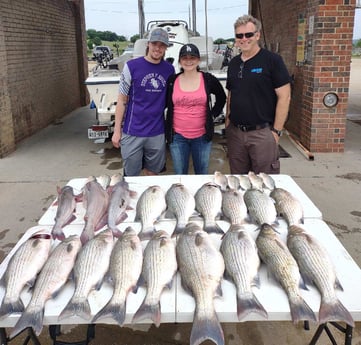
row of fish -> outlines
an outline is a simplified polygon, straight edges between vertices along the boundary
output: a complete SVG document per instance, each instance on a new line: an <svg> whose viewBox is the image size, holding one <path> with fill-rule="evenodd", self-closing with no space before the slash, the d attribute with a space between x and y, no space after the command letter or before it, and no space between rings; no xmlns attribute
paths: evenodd
<svg viewBox="0 0 361 345"><path fill-rule="evenodd" d="M141 223L142 229L140 236L142 240L149 240L155 230L155 222L165 216L175 217L177 222L174 231L174 235L180 234L191 217L201 216L204 222L204 230L208 232L223 233L215 221L221 216L233 225L237 225L249 222L253 222L259 225L266 223L272 224L277 222L277 216L284 216L289 225L301 223L303 219L303 211L301 203L287 191L281 188L276 188L275 183L269 175L263 174L256 175L251 172L247 175L233 176L227 176L217 171L214 174L214 182L206 183L193 195L186 186L180 183L175 183L165 193L159 185L150 186L142 192L136 204L136 210L135 221ZM105 175L98 178L89 178L79 195L75 195L72 186L65 186L58 190L57 210L52 231L53 238L61 240L65 238L63 228L75 219L76 203L82 201L86 212L84 218L85 223L81 236L81 240L83 244L94 236L95 232L106 226L111 229L116 237L122 236L117 226L128 218L127 211L132 209L131 202L136 198L137 193L131 190L128 183L119 174L111 177ZM272 194L265 193L264 189L270 190Z"/></svg>
<svg viewBox="0 0 361 345"><path fill-rule="evenodd" d="M90 177L82 189L82 191L79 195L75 195L73 187L67 185L62 188L58 188L57 210L55 218L55 223L52 230L52 235L54 239L63 240L65 236L63 228L75 220L76 203L82 201L84 209L86 210L84 218L85 224L81 236L81 240L83 244L94 237L95 232L106 226L112 230L114 236L119 237L121 234L116 225L123 221L128 217L126 212L130 207L131 199L136 197L136 193L130 190L128 184L119 173L110 177L107 175L103 175L98 178Z"/></svg>
<svg viewBox="0 0 361 345"><path fill-rule="evenodd" d="M281 241L273 227L264 223L255 241L243 226L232 226L223 237L219 251L208 234L197 223L188 223L175 242L166 231L156 231L142 252L141 240L130 226L114 244L112 231L108 229L101 232L81 248L79 236L71 236L59 243L51 253L50 235L36 235L25 242L13 256L2 279L6 289L0 310L0 316L4 317L12 313L22 313L11 335L13 337L27 327L32 327L37 335L41 333L45 303L57 293L65 283L73 269L75 289L72 297L59 316L59 320L76 315L86 320L91 320L91 313L88 297L92 290L99 289L106 276L113 287L113 294L108 303L92 318L93 322L106 318L112 318L120 325L124 324L127 298L130 291L136 292L138 287L144 284L147 290L144 300L133 317L133 322L149 319L159 326L161 319L160 297L164 288L171 288L175 272L179 269L184 289L194 297L196 306L190 344L199 344L207 338L218 344L224 344L223 335L213 304L214 297L222 295L221 282L223 275L236 285L238 320L242 320L252 311L267 319L267 312L252 291L253 286L260 286L258 275L261 257L268 270L279 282L288 296L292 320L296 323L301 320L317 321L315 315L303 299L299 290L302 281L301 274L307 284L314 283L322 295L318 322L323 323L331 321L343 321L350 325L354 325L352 317L338 299L334 289L342 289L326 250L300 226L293 225L289 227L287 245ZM25 309L19 297L26 284L32 284L40 271L29 303Z"/></svg>

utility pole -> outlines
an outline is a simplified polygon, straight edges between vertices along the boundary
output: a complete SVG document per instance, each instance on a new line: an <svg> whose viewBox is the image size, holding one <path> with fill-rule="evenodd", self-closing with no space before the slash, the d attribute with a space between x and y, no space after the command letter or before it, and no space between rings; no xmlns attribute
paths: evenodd
<svg viewBox="0 0 361 345"><path fill-rule="evenodd" d="M144 11L143 0L138 0L138 7L139 25L139 32L140 38L143 38L145 31L145 20Z"/></svg>

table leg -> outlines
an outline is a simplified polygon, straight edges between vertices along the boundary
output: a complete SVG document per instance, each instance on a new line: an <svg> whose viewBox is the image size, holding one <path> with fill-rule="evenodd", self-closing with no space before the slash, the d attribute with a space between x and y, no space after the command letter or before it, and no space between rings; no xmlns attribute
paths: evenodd
<svg viewBox="0 0 361 345"><path fill-rule="evenodd" d="M316 331L309 345L315 345L322 333L324 330L331 341L332 345L337 345L335 338L334 338L330 329L327 324L321 324ZM345 340L344 345L352 345L352 337L353 327L346 325L346 328L335 322L330 322L330 324L342 332L345 333Z"/></svg>
<svg viewBox="0 0 361 345"><path fill-rule="evenodd" d="M6 345L8 344L7 335L6 337L6 332L5 328L0 328L0 341L1 345Z"/></svg>
<svg viewBox="0 0 361 345"><path fill-rule="evenodd" d="M50 325L49 328L49 332L50 336L53 341L53 345L88 345L90 341L94 339L95 335L95 324L88 324L87 329L86 339L82 340L82 341L70 343L57 340L57 336L61 335L60 328L61 330L61 325Z"/></svg>

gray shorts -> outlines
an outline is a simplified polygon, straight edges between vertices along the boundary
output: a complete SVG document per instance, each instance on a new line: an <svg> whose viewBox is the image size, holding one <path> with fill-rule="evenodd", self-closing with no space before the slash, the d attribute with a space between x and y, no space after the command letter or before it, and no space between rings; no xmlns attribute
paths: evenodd
<svg viewBox="0 0 361 345"><path fill-rule="evenodd" d="M120 149L123 162L124 174L126 176L139 176L143 168L144 168L154 173L158 173L162 171L165 165L166 159L166 151L165 138L164 134L151 137L137 137L122 133Z"/></svg>

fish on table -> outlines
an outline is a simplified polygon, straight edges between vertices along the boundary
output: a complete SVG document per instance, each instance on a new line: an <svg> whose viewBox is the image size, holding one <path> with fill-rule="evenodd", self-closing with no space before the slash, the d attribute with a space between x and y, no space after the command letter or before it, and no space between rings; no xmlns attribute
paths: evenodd
<svg viewBox="0 0 361 345"><path fill-rule="evenodd" d="M58 244L50 254L46 262L40 272L36 280L30 301L14 327L10 335L11 339L28 327L31 327L36 335L40 335L43 327L43 323L44 311L46 302L54 296L64 285L66 283L74 265L76 257L81 248L81 243L78 235L71 235Z"/></svg>
<svg viewBox="0 0 361 345"><path fill-rule="evenodd" d="M114 237L120 237L122 233L117 227L117 225L126 220L128 216L126 211L132 209L131 204L131 200L135 198L136 192L129 190L129 184L125 180L121 180L115 184L108 187L108 192L110 195L109 199L109 203L107 213L107 226L112 230Z"/></svg>
<svg viewBox="0 0 361 345"><path fill-rule="evenodd" d="M251 187L260 191L263 192L263 181L262 177L258 175L254 172L253 171L249 171L248 174L247 174L251 184Z"/></svg>
<svg viewBox="0 0 361 345"><path fill-rule="evenodd" d="M135 222L141 222L141 230L138 235L141 240L149 240L153 235L156 230L155 227L155 222L163 215L166 210L167 204L166 206L165 194L161 187L157 185L147 187L140 196L137 202L136 209Z"/></svg>
<svg viewBox="0 0 361 345"><path fill-rule="evenodd" d="M245 191L252 188L251 182L248 176L249 175L240 175L238 176L240 187L243 191Z"/></svg>
<svg viewBox="0 0 361 345"><path fill-rule="evenodd" d="M21 293L26 286L32 287L33 286L37 276L47 260L51 249L52 241L50 234L38 232L24 242L17 250L11 258L5 271L0 281L0 286L5 287L5 293L0 308L0 319L1 319L13 313L20 313L24 311L24 306L20 296Z"/></svg>
<svg viewBox="0 0 361 345"><path fill-rule="evenodd" d="M260 266L260 260L256 244L254 240L246 229L239 225L231 226L222 239L220 250L223 256L225 263L225 277L234 283L236 287L237 303L237 316L240 321L250 313L256 313L265 318L269 318L267 312L258 300L252 290L252 286L260 287L258 271Z"/></svg>
<svg viewBox="0 0 361 345"><path fill-rule="evenodd" d="M241 188L240 185L240 181L238 177L234 175L231 175L227 176L227 185L228 189L239 190Z"/></svg>
<svg viewBox="0 0 361 345"><path fill-rule="evenodd" d="M261 225L265 223L270 224L277 223L277 212L275 207L274 200L267 194L257 189L250 189L244 192L243 198L248 210L249 216L254 223Z"/></svg>
<svg viewBox="0 0 361 345"><path fill-rule="evenodd" d="M67 185L61 188L57 187L58 196L57 200L55 204L57 207L56 215L54 219L55 223L51 231L53 239L63 240L65 239L65 235L62 228L69 224L76 219L75 213L76 209L76 204L79 199L79 196L74 195L74 191L72 186Z"/></svg>
<svg viewBox="0 0 361 345"><path fill-rule="evenodd" d="M195 307L194 318L190 338L190 345L200 344L207 339L212 341L218 345L224 345L224 335L214 307L214 297L222 295L221 287L221 283L225 268L224 260L222 255L219 250L215 247L208 233L195 223L191 222L187 224L186 228L178 238L176 248L178 264L183 288L193 296L195 300Z"/></svg>
<svg viewBox="0 0 361 345"><path fill-rule="evenodd" d="M107 229L102 231L95 236L84 245L78 255L73 269L75 288L74 292L70 300L60 314L58 318L59 321L76 315L86 320L91 320L91 310L88 298L91 291L100 289L103 282L103 279L109 267L110 257L113 246L113 237L111 229Z"/></svg>
<svg viewBox="0 0 361 345"><path fill-rule="evenodd" d="M195 200L193 195L186 186L180 183L175 183L167 190L166 195L166 199L167 209L175 216L176 220L176 225L172 235L172 237L176 235L181 233L184 229L190 218L195 211Z"/></svg>
<svg viewBox="0 0 361 345"><path fill-rule="evenodd" d="M274 180L269 174L262 172L261 172L258 174L261 178L263 182L263 186L268 189L272 191L272 190L276 188L276 184Z"/></svg>
<svg viewBox="0 0 361 345"><path fill-rule="evenodd" d="M223 217L232 225L240 225L246 223L248 218L248 214L247 207L244 201L243 192L238 190L230 189L222 193L222 208L221 206Z"/></svg>
<svg viewBox="0 0 361 345"><path fill-rule="evenodd" d="M159 327L161 320L161 306L160 301L162 292L166 288L171 289L173 283L173 279L178 267L177 263L176 254L175 243L167 232L162 230L159 230L154 233L152 237L145 247L143 255L143 262L141 276L139 285L144 284L147 290L144 300L134 315L132 321L134 323L147 319L152 320L156 327Z"/></svg>
<svg viewBox="0 0 361 345"><path fill-rule="evenodd" d="M108 192L104 189L96 179L92 179L86 183L83 188L83 205L86 211L84 216L85 224L81 234L81 240L83 245L88 241L94 237L96 231L97 231L104 227L107 223L107 212L109 204L109 196Z"/></svg>
<svg viewBox="0 0 361 345"><path fill-rule="evenodd" d="M343 291L342 286L337 277L334 265L328 252L324 246L313 236L307 233L307 231L298 225L293 225L288 228L287 245L290 251L296 260L306 284L312 284L316 286L321 295L321 301L319 311L319 322L322 324L333 321L342 321L354 328L354 320L350 313L341 302L337 296L336 290Z"/></svg>
<svg viewBox="0 0 361 345"><path fill-rule="evenodd" d="M304 212L303 207L301 203L293 194L286 190L282 188L275 188L270 192L270 197L275 200L275 205L278 215L284 218L289 226L293 225L302 224L304 223Z"/></svg>
<svg viewBox="0 0 361 345"><path fill-rule="evenodd" d="M211 233L219 233L223 234L224 232L219 226L216 221L216 217L221 214L222 202L222 193L218 185L212 182L209 182L202 185L196 192L194 196L195 200L195 204L196 210L200 213L202 217L204 222L203 227L206 232Z"/></svg>
<svg viewBox="0 0 361 345"><path fill-rule="evenodd" d="M219 171L215 171L214 173L213 180L214 178L214 183L219 186L220 190L223 191L227 190L228 186L228 181L229 181L226 175L225 175Z"/></svg>
<svg viewBox="0 0 361 345"><path fill-rule="evenodd" d="M137 283L142 269L143 255L143 251L140 239L135 231L132 227L127 227L120 238L116 242L112 251L110 259L109 270L107 274L110 283L113 287L113 291L112 296L108 303L95 315L92 321L93 322L109 317L116 321L120 326L124 324L126 313L126 303L128 294L132 291L132 292L136 293L138 288Z"/></svg>
<svg viewBox="0 0 361 345"><path fill-rule="evenodd" d="M297 263L284 242L279 237L272 226L268 224L263 224L256 240L259 255L262 261L266 264L268 272L271 273L280 284L287 295L289 303L292 321L295 325L299 321L304 320L317 321L315 315L312 310L305 301L301 295L299 288L303 283Z"/></svg>

